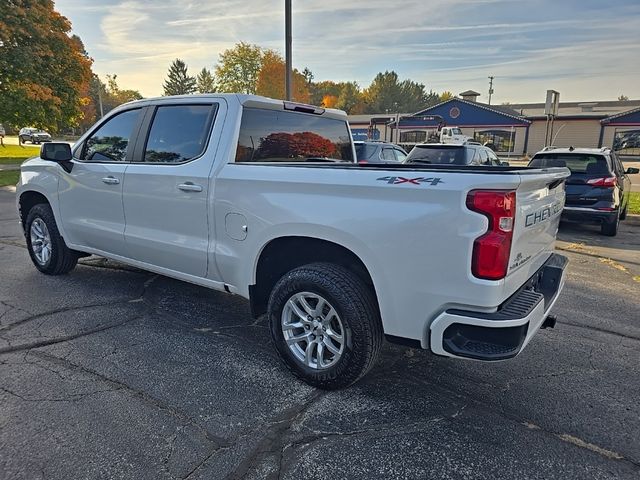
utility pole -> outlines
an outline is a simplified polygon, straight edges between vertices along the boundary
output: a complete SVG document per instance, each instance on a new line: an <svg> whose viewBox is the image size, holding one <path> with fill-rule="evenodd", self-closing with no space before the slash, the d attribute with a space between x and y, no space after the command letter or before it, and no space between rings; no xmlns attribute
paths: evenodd
<svg viewBox="0 0 640 480"><path fill-rule="evenodd" d="M291 101L292 97L292 27L291 0L285 0L285 53L286 61L285 94L286 100Z"/></svg>
<svg viewBox="0 0 640 480"><path fill-rule="evenodd" d="M491 99L494 92L493 85L494 76L490 76L488 77L490 81L489 84L489 89L488 94L489 92L488 100L488 104L491 105Z"/></svg>

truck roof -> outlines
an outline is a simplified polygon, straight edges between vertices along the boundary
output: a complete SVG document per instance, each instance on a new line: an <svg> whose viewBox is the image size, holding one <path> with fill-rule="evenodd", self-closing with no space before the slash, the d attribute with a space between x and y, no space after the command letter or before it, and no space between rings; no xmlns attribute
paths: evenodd
<svg viewBox="0 0 640 480"><path fill-rule="evenodd" d="M208 94L192 94L173 96L166 96L147 98L126 103L117 108L127 105L154 105L166 103L178 103L182 100L187 100L191 103L200 100L225 99L233 101L238 101L241 105L251 107L278 110L287 110L296 111L304 113L311 113L341 120L347 120L347 113L341 110L320 107L296 102L274 99L262 96L250 94L224 93L210 93Z"/></svg>
<svg viewBox="0 0 640 480"><path fill-rule="evenodd" d="M598 148L576 147L560 147L550 146L543 149L536 153L536 155L540 153L547 153L554 152L552 153L575 154L606 154L610 153L611 148L607 147Z"/></svg>

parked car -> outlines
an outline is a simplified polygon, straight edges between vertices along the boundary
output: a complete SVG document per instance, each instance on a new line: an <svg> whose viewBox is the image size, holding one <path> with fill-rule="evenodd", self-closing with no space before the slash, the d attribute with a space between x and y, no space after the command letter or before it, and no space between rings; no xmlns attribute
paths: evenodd
<svg viewBox="0 0 640 480"><path fill-rule="evenodd" d="M377 141L355 141L354 144L358 163L394 163L403 162L407 156L406 151L400 147L392 143Z"/></svg>
<svg viewBox="0 0 640 480"><path fill-rule="evenodd" d="M362 377L375 363L384 338L451 357L493 361L515 357L541 327L553 325L549 313L563 286L566 259L553 251L564 194L563 183L567 169L545 169L470 167L456 165L386 164L357 165L345 112L246 95L214 94L149 99L129 103L112 110L71 147L65 143L46 143L39 157L23 162L17 189L17 203L30 257L38 270L50 276L70 272L81 255L97 254L161 274L248 298L253 316L267 314L271 337L278 354L295 374L313 386L330 389L347 386ZM526 219L535 215L535 229Z"/></svg>
<svg viewBox="0 0 640 480"><path fill-rule="evenodd" d="M484 146L477 142L469 141L462 144L428 143L416 145L407 156L405 163L428 164L434 165L441 164L447 165L476 166L480 165L495 166L508 166L507 162L501 162L491 148Z"/></svg>
<svg viewBox="0 0 640 480"><path fill-rule="evenodd" d="M562 220L584 223L600 223L602 235L616 236L620 220L626 219L631 189L631 182L627 174L635 174L640 171L636 168L629 168L625 170L618 156L609 148L596 149L590 148L561 148L549 147L534 155L529 163L530 167L538 168L557 167L567 167L572 173L566 181L566 201L562 214Z"/></svg>
<svg viewBox="0 0 640 480"><path fill-rule="evenodd" d="M25 127L19 131L19 143L25 143L29 141L34 144L39 144L45 142L50 142L52 139L51 135L45 131L40 129Z"/></svg>

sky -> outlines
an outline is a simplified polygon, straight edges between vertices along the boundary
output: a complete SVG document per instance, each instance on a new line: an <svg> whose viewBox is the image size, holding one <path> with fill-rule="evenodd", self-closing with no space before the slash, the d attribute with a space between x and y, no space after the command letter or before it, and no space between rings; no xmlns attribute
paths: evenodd
<svg viewBox="0 0 640 480"><path fill-rule="evenodd" d="M434 0L293 0L293 65L300 70L307 67L314 73L314 80L355 81L362 87L368 86L377 72L394 69L402 79L409 78L437 92L450 91L455 94L471 89L481 93L480 101L487 101L489 76L495 76L493 103L543 102L548 88L560 91L560 101L616 100L621 93L632 99L640 99L640 2L635 0ZM208 1L142 0L56 0L56 9L72 21L73 32L80 36L94 62L93 71L105 79L106 74L117 74L120 87L139 90L144 96L160 95L169 65L176 58L184 59L192 76L204 67L213 69L221 52L242 40L284 53L284 0L212 0Z"/></svg>

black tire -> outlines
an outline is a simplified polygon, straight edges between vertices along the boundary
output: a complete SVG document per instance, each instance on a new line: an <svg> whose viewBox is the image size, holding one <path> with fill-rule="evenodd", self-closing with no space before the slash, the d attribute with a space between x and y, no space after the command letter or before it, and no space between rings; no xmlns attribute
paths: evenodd
<svg viewBox="0 0 640 480"><path fill-rule="evenodd" d="M68 273L75 268L78 258L77 252L70 250L65 243L59 232L51 207L47 204L37 204L28 211L25 227L27 247L33 263L40 272L50 275L59 275ZM51 242L51 253L46 262L42 263L37 257L32 244L31 231L32 223L39 218L46 226Z"/></svg>
<svg viewBox="0 0 640 480"><path fill-rule="evenodd" d="M314 263L297 268L285 274L276 284L271 293L268 306L268 314L272 338L277 352L290 370L298 377L312 386L328 390L346 387L361 379L374 365L383 342L383 329L376 300L370 288L357 276L342 266L326 263ZM295 356L285 341L281 321L284 307L290 298L299 292L308 292L322 296L336 311L344 327L344 351L334 365L323 369L314 369L306 365Z"/></svg>
<svg viewBox="0 0 640 480"><path fill-rule="evenodd" d="M625 220L627 216L628 207L628 203L627 205L620 215L620 220Z"/></svg>
<svg viewBox="0 0 640 480"><path fill-rule="evenodd" d="M610 221L603 221L601 228L601 234L607 236L616 236L618 231L619 223L621 216L619 212L617 212L615 218Z"/></svg>

